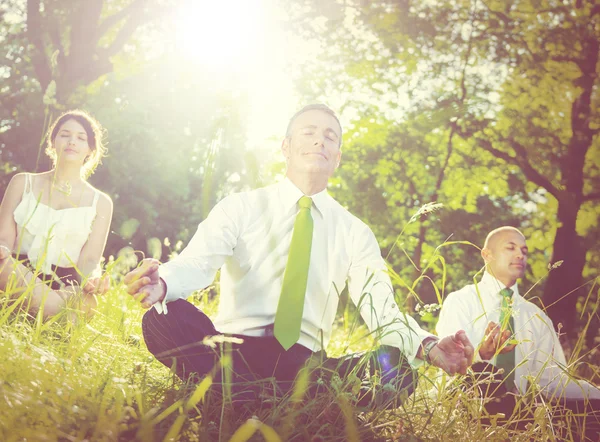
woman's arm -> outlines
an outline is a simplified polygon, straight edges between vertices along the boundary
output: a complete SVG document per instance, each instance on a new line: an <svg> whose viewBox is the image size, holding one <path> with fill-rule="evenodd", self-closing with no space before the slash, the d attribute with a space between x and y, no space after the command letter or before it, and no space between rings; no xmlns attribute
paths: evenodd
<svg viewBox="0 0 600 442"><path fill-rule="evenodd" d="M21 173L14 176L11 180L6 190L0 206L0 259L6 259L13 250L15 243L17 232L17 228L13 215L16 208L21 201L26 181L26 175Z"/></svg>
<svg viewBox="0 0 600 442"><path fill-rule="evenodd" d="M65 289L66 299L67 306L75 311L83 312L88 318L92 316L97 304L94 294L103 294L108 290L109 286L108 281L103 278L92 277L94 272L100 262L105 247L112 218L113 208L112 200L106 194L101 194L97 206L97 213L93 223L91 232L80 253L79 259L77 263L77 269L82 274L81 289L76 289L73 287Z"/></svg>
<svg viewBox="0 0 600 442"><path fill-rule="evenodd" d="M79 272L83 275L83 279L82 283L85 284L85 280L90 277L100 262L106 245L109 230L112 218L113 208L113 204L110 198L106 194L101 194L97 206L97 214L95 219L88 239L81 250L77 265Z"/></svg>

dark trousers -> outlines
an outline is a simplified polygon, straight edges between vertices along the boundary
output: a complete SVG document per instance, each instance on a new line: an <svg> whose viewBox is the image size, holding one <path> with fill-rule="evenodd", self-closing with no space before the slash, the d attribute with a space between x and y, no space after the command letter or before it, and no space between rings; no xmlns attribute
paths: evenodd
<svg viewBox="0 0 600 442"><path fill-rule="evenodd" d="M71 267L59 267L53 264L51 267L52 274L37 273L37 276L40 280L50 286L51 290L59 290L63 289L65 285L69 285L71 281L78 282L80 281L80 277L75 268ZM36 268L28 259L27 255L22 254L14 258L20 263L29 269L33 273L35 274Z"/></svg>
<svg viewBox="0 0 600 442"><path fill-rule="evenodd" d="M297 343L285 352L274 336L254 337L238 335L224 335L217 331L209 318L192 304L184 300L178 300L168 304L168 314L162 315L151 309L144 315L142 326L145 341L149 351L162 363L173 370L184 381L198 381L210 373L215 381L234 386L237 392L247 399L257 393L252 387L258 381L271 380L279 394L285 394L293 388L299 372L304 368L309 375L308 393L313 394L331 387L338 377L342 380L350 376L360 385L351 389L357 393L356 401L362 406L375 403L379 406L391 407L399 404L400 399L411 394L416 386L416 375L397 348L382 346L374 351L361 354L354 354L341 358L329 358L324 351L314 352ZM375 378L378 388L372 388L371 378Z"/></svg>
<svg viewBox="0 0 600 442"><path fill-rule="evenodd" d="M516 406L518 398L515 393L507 391L502 376L496 367L490 364L481 362L472 365L475 382L471 385L476 385L482 397L489 399L485 405L486 411L491 415L501 413L505 414L505 419L500 419L500 423L513 419L518 427L524 427L529 422L533 422L534 418L532 411L534 407L523 410ZM575 440L600 442L600 400L564 399L559 401L555 401L548 404L540 404L536 406L546 406L551 413L553 423L560 420L567 422L566 427L570 428L571 434L564 435Z"/></svg>

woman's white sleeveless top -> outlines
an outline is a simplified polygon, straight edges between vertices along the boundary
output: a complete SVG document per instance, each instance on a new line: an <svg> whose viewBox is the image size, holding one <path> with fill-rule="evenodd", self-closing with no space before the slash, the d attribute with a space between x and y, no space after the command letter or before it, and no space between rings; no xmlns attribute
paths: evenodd
<svg viewBox="0 0 600 442"><path fill-rule="evenodd" d="M22 199L14 212L14 219L17 225L17 240L16 251L20 254L26 254L32 265L47 274L51 273L51 266L68 267L76 266L82 249L88 239L97 212L96 207L100 192L95 191L92 206L55 209L38 201L32 193L32 178L30 174L26 174L26 183Z"/></svg>

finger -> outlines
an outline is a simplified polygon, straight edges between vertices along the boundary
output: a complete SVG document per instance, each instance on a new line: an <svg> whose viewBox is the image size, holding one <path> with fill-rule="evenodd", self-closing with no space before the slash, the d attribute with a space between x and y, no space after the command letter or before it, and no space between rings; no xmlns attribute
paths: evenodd
<svg viewBox="0 0 600 442"><path fill-rule="evenodd" d="M146 299L141 303L142 308L148 309L152 307L155 304L148 301L150 300Z"/></svg>
<svg viewBox="0 0 600 442"><path fill-rule="evenodd" d="M127 287L126 291L131 295L135 295L136 294L142 290L144 286L148 285L151 281L150 277L146 276L145 276L126 286Z"/></svg>
<svg viewBox="0 0 600 442"><path fill-rule="evenodd" d="M149 276L152 273L158 270L158 265L155 263L145 262L145 259L140 266L127 274L124 279L124 284L128 285L132 283L145 276Z"/></svg>
<svg viewBox="0 0 600 442"><path fill-rule="evenodd" d="M145 300L149 295L147 292L141 291L132 295L134 300L138 302L143 303Z"/></svg>
<svg viewBox="0 0 600 442"><path fill-rule="evenodd" d="M462 353L466 360L466 366L468 367L473 358L474 354L474 347L468 337L464 330L459 330L454 336L454 341L462 347Z"/></svg>
<svg viewBox="0 0 600 442"><path fill-rule="evenodd" d="M110 288L110 283L111 283L110 279L107 274L107 276L103 279L103 293L106 293Z"/></svg>
<svg viewBox="0 0 600 442"><path fill-rule="evenodd" d="M516 346L516 344L511 344L506 346L499 352L502 353L507 353L511 351L513 351Z"/></svg>
<svg viewBox="0 0 600 442"><path fill-rule="evenodd" d="M471 365L474 358L475 353L475 349L470 340L467 341L469 342L465 345L463 353L465 357L467 360L467 368Z"/></svg>
<svg viewBox="0 0 600 442"><path fill-rule="evenodd" d="M495 329L491 330L486 339L486 341L491 345L489 346L495 347L497 342L498 336L498 328L493 328Z"/></svg>
<svg viewBox="0 0 600 442"><path fill-rule="evenodd" d="M496 334L493 336L492 343L492 348L496 350L499 344L499 336L500 335Z"/></svg>
<svg viewBox="0 0 600 442"><path fill-rule="evenodd" d="M468 345L472 347L471 343L465 331L463 330L459 330L456 334L452 336L454 342L462 344L463 346L467 346Z"/></svg>
<svg viewBox="0 0 600 442"><path fill-rule="evenodd" d="M490 321L487 326L486 329L486 334L491 333L496 327L497 329L497 324L495 322L491 321Z"/></svg>
<svg viewBox="0 0 600 442"><path fill-rule="evenodd" d="M140 303L143 308L147 309L151 307L155 302L156 304L156 300L154 300L151 293L145 292L141 292L148 295L141 299Z"/></svg>

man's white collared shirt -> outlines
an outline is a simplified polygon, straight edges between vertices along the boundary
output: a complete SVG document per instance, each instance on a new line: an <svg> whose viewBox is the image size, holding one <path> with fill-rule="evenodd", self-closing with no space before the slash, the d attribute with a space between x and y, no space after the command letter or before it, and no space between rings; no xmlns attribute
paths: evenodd
<svg viewBox="0 0 600 442"><path fill-rule="evenodd" d="M523 298L519 293L517 283L510 288L513 292L512 313L515 329L514 338L518 343L515 349L515 382L520 393L524 395L528 387L528 377L541 387L546 396L550 398L600 398L600 391L586 381L571 379L566 375L567 365L564 353L550 318L537 306ZM443 304L436 330L439 336L444 336L463 329L475 347L477 356L479 347L483 341L486 328L490 320L499 324L502 300L500 292L505 286L486 271L479 283L470 285L448 295Z"/></svg>
<svg viewBox="0 0 600 442"><path fill-rule="evenodd" d="M167 285L167 294L162 306L174 300L188 297L192 292L206 287L213 282L216 272L221 268L219 312L214 321L216 329L223 333L251 336L265 336L265 330L273 324L278 303L295 220L298 210L297 202L304 194L290 181L286 179L281 182L261 189L230 195L218 203L202 223L186 248L174 259L160 267L159 273ZM340 295L347 283L350 296L371 331L379 330L379 343L399 347L411 364L420 365L414 360L422 340L432 335L421 329L413 318L400 312L394 298L392 285L377 242L370 228L346 210L325 191L312 195L313 238L307 286L299 343L313 351L325 349L330 339ZM156 309L162 310L160 303Z"/></svg>

